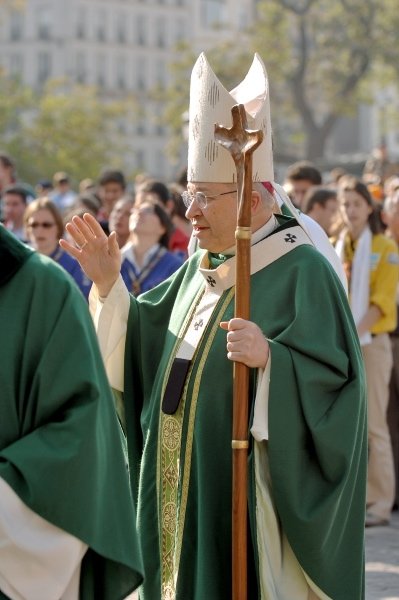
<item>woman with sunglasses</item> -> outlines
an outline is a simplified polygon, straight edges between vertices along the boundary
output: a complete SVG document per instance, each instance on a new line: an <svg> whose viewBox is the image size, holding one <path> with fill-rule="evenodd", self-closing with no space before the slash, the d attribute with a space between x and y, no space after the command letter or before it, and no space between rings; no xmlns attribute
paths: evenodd
<svg viewBox="0 0 399 600"><path fill-rule="evenodd" d="M79 265L78 261L65 252L58 244L59 239L63 237L64 233L64 225L61 214L54 203L49 198L45 197L33 201L28 205L24 215L24 223L27 239L30 245L41 254L48 256L61 265L73 278L87 300L92 283L86 276Z"/></svg>

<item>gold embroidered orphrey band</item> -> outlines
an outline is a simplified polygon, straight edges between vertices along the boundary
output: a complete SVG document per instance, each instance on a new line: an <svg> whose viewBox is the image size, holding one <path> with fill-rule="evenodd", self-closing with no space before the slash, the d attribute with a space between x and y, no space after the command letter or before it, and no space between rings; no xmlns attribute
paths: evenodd
<svg viewBox="0 0 399 600"><path fill-rule="evenodd" d="M161 586L161 600L176 600L176 583L178 575L182 545L190 478L194 433L195 418L202 373L205 366L212 343L216 333L219 329L219 323L228 306L234 297L234 289L230 289L217 310L215 318L198 360L197 370L194 381L190 406L186 406L188 383L192 374L189 374L178 409L173 416L167 415L160 411L159 439L160 443L158 462L159 467L158 476L160 480L158 484L160 520ZM186 421L187 427L185 448L186 458L181 472L180 454L183 441L183 425ZM180 339L188 325L187 320L181 328ZM190 313L191 318L195 312L195 305Z"/></svg>

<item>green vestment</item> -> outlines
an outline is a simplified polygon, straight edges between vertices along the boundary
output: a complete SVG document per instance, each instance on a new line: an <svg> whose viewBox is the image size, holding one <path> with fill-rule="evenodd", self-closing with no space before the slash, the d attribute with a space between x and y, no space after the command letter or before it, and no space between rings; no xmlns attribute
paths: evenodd
<svg viewBox="0 0 399 600"><path fill-rule="evenodd" d="M258 324L269 340L271 352L268 452L273 496L281 525L302 568L324 593L334 600L359 600L364 597L364 521L367 448L366 433L366 408L363 367L355 327L343 288L330 265L313 247L306 245L296 248L251 276L251 320ZM146 580L140 592L141 600L229 600L231 596L231 486L232 362L226 358L226 333L218 324L232 318L234 307L233 289L226 290L218 302L194 355L177 412L166 416L160 408L172 361L206 281L198 270L202 255L199 251L173 277L140 298L131 300L125 358L125 400L127 431L133 488L138 506L138 523ZM256 538L253 448L249 449L249 510L252 538L249 550L249 600L258 599L258 561ZM249 401L251 413L257 371L253 371ZM280 229L289 229L292 220L280 216Z"/></svg>
<svg viewBox="0 0 399 600"><path fill-rule="evenodd" d="M131 496L122 436L88 308L78 289L58 264L24 247L0 225L0 399L0 475L28 507L47 521L78 538L89 546L82 563L80 597L85 600L116 600L124 598L142 582L142 565L135 526L135 511Z"/></svg>

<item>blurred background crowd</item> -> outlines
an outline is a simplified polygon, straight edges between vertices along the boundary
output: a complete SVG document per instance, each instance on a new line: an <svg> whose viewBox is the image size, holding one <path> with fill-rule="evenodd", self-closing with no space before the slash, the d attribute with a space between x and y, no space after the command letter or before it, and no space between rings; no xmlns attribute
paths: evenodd
<svg viewBox="0 0 399 600"><path fill-rule="evenodd" d="M283 185L296 207L314 219L327 234L341 259L348 279L350 301L362 346L369 397L369 461L367 526L389 524L391 511L399 508L399 365L398 288L399 266L398 250L399 238L399 172L387 174L382 169L385 161L375 159L375 152L372 159L366 163L361 178L346 171L341 167L324 174L310 161L299 161L289 166L285 174ZM75 216L89 212L96 217L106 233L115 232L122 255L121 275L130 292L136 296L150 289L171 275L188 257L194 245L190 240L191 226L185 215L185 208L181 195L187 184L185 169L172 183L141 172L130 182L121 170L104 169L96 180L85 178L75 183L72 175L65 172L55 172L51 178L33 182L20 181L16 163L10 155L0 154L1 220L8 229L23 242L56 261L72 276L87 299L91 285L77 261L60 248L57 240L66 235L65 224ZM360 310L365 317L359 322L356 315Z"/></svg>
<svg viewBox="0 0 399 600"><path fill-rule="evenodd" d="M186 188L188 77L199 51L206 50L225 85L233 87L257 50L264 59L269 73L277 181L281 181L296 207L319 223L337 250L348 278L350 299L354 318L362 309L367 318L358 327L366 371L369 401L369 462L367 526L387 524L399 501L399 388L398 268L399 218L399 87L398 12L395 0L325 1L188 0L141 2L114 0L61 2L57 0L0 0L0 219L13 234L39 252L58 262L73 278L87 299L91 285L78 262L60 248L57 241L66 234L65 225L75 214L92 213L107 233L114 231L122 253L121 275L128 289L136 296L154 287L178 269L194 248L181 194Z"/></svg>

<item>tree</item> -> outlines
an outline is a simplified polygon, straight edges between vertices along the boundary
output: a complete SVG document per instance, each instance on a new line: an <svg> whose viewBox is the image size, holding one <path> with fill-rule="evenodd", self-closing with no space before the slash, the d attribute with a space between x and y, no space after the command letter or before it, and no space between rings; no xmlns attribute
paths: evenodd
<svg viewBox="0 0 399 600"><path fill-rule="evenodd" d="M0 69L0 138L2 141L2 145L12 143L20 136L22 127L22 116L25 110L33 104L33 96L32 91L14 78L7 77Z"/></svg>
<svg viewBox="0 0 399 600"><path fill-rule="evenodd" d="M55 80L48 82L44 89L35 95L25 87L4 76L0 80L0 131L3 149L13 156L17 163L19 175L24 179L33 183L42 178L51 178L53 173L60 170L67 171L75 181L88 177L96 178L103 167L125 168L122 157L127 155L128 139L124 129L135 104L133 99L127 98L122 101L105 102L100 99L94 87L70 84L67 80Z"/></svg>
<svg viewBox="0 0 399 600"><path fill-rule="evenodd" d="M382 51L387 31L391 31L391 62L399 64L399 48L393 41L393 28L388 25L397 18L397 6L394 0L264 0L257 4L258 15L254 25L246 36L240 35L241 46L246 50L237 58L237 44L222 48L225 52L224 59L218 66L217 75L225 81L227 72L233 72L238 62L241 68L244 57L248 69L253 51L257 51L265 61L271 84L272 119L277 152L292 153L295 148L297 155L311 159L323 157L327 141L340 117L354 114L359 101L364 99L366 86L374 65L379 61L384 60ZM179 83L179 90L187 84L187 75ZM187 63L187 55L182 62ZM229 52L233 52L231 61ZM182 96L187 101L187 94Z"/></svg>
<svg viewBox="0 0 399 600"><path fill-rule="evenodd" d="M33 94L30 89L23 85L15 79L7 77L0 69L0 152L8 154L12 157L19 163L19 158L22 154L25 145L23 121L24 114L33 104Z"/></svg>
<svg viewBox="0 0 399 600"><path fill-rule="evenodd" d="M280 101L288 92L291 113L299 115L304 135L304 153L307 158L314 159L323 156L326 142L340 116L352 114L359 101L360 85L369 73L377 54L378 38L379 33L375 27L378 9L382 6L380 0L303 0L269 0L259 4L260 19L253 33L253 43L264 57L272 56L272 62L267 61L273 88ZM278 48L277 56L274 48Z"/></svg>

